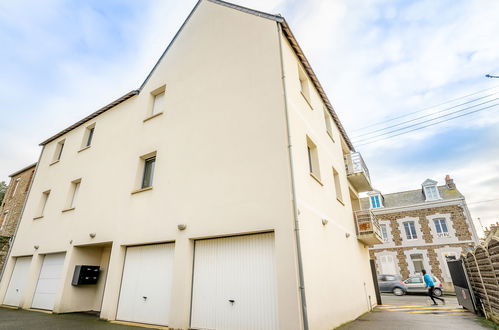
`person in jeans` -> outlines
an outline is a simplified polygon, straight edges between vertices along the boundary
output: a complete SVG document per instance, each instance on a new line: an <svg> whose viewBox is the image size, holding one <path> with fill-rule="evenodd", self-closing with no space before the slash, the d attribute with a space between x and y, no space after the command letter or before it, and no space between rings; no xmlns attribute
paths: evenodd
<svg viewBox="0 0 499 330"><path fill-rule="evenodd" d="M423 269L422 271L425 284L428 289L428 294L432 300L433 301L433 305L438 305L436 301L435 302L435 298L441 301L445 306L445 299L441 298L438 297L434 295L434 283L432 277L428 274L427 274L426 270Z"/></svg>

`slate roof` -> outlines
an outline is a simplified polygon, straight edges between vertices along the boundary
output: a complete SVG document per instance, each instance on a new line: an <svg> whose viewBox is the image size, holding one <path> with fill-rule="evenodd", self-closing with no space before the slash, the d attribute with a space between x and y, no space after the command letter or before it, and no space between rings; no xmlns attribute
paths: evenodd
<svg viewBox="0 0 499 330"><path fill-rule="evenodd" d="M425 203L425 197L421 188L416 190L412 190L394 193L386 194L382 194L383 198L383 202L384 208L399 207L408 206ZM445 184L437 187L442 201L454 199L459 198L465 198L457 189L448 189ZM369 197L365 197L360 199L361 207L363 209L370 209Z"/></svg>

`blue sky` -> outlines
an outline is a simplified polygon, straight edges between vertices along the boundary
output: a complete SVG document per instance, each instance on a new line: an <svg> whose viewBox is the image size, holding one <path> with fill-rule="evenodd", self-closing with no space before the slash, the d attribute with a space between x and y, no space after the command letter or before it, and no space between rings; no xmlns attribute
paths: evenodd
<svg viewBox="0 0 499 330"><path fill-rule="evenodd" d="M497 41L499 2L494 0L472 1L461 0L423 1L359 0L233 0L238 4L285 16L351 137L367 131L355 131L362 127L409 113L484 89L490 89L476 97L499 91L499 79L485 79L485 73L499 74L499 49ZM195 0L89 1L46 0L42 1L0 1L0 91L0 180L6 180L9 173L36 161L40 151L39 142L140 85L195 3ZM499 198L499 107L484 111L393 138L359 147L370 169L375 187L385 193L418 188L428 176L442 183L446 174L453 176L459 189L465 194L474 218L480 217L485 224L499 221L499 201L480 202ZM445 106L441 106L418 113L429 116ZM458 104L467 98L447 105Z"/></svg>

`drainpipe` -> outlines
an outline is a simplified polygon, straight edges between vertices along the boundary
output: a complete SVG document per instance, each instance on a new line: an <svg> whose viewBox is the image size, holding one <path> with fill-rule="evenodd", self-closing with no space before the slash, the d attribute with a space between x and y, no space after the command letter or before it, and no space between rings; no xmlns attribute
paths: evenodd
<svg viewBox="0 0 499 330"><path fill-rule="evenodd" d="M294 221L294 228L298 263L299 285L301 301L303 324L304 330L309 330L308 323L307 310L303 269L300 234L297 203L296 200L296 193L294 179L294 166L292 154L292 150L288 109L287 97L285 79L283 59L282 43L281 39L282 33L282 29L280 23L277 23L278 29L279 50L280 54L281 74L281 79L282 83L285 113L287 136L289 164L290 168L291 182L292 197Z"/></svg>
<svg viewBox="0 0 499 330"><path fill-rule="evenodd" d="M15 238L21 222L30 192L35 178L39 167L41 157L45 148L45 145L44 145L41 152L35 167L35 171L29 184L29 188L24 201L22 209L19 215L18 221L14 233L9 240L9 248L7 253L6 256L5 262L3 266L0 270L0 281L1 281L8 261L9 261L12 248L13 248Z"/></svg>

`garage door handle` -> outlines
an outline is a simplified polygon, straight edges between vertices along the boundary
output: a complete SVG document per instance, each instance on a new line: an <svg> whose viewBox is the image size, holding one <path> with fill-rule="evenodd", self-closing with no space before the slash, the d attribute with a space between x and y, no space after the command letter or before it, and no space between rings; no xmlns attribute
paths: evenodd
<svg viewBox="0 0 499 330"><path fill-rule="evenodd" d="M147 300L147 296L145 296L141 297L145 300Z"/></svg>
<svg viewBox="0 0 499 330"><path fill-rule="evenodd" d="M228 301L232 304L236 301L231 299Z"/></svg>

